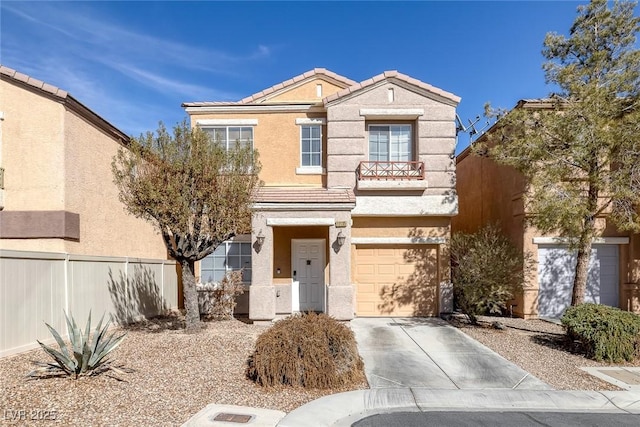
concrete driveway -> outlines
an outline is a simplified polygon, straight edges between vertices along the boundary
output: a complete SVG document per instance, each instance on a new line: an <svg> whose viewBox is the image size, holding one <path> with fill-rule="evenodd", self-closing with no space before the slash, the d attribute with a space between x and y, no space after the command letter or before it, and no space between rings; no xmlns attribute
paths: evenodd
<svg viewBox="0 0 640 427"><path fill-rule="evenodd" d="M351 321L351 327L355 334L360 352L365 364L365 372L371 388L395 388L416 387L434 389L494 389L551 390L550 386L520 368L439 318L357 318Z"/></svg>

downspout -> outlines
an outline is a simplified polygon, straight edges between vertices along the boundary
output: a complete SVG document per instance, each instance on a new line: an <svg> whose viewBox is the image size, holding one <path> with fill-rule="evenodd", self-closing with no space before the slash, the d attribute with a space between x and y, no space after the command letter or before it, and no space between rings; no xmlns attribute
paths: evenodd
<svg viewBox="0 0 640 427"><path fill-rule="evenodd" d="M4 170L2 160L3 143L2 138L2 130L4 118L4 112L0 110L0 212L4 207Z"/></svg>

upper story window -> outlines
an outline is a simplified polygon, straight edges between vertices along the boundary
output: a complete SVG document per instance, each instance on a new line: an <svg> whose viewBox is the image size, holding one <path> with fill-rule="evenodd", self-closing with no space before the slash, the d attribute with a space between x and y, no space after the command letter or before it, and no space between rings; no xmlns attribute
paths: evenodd
<svg viewBox="0 0 640 427"><path fill-rule="evenodd" d="M251 150L253 147L253 127L247 126L203 126L202 130L208 133L214 142L219 143L226 147L226 149L233 148L236 142L240 144L240 146L248 146Z"/></svg>
<svg viewBox="0 0 640 427"><path fill-rule="evenodd" d="M322 167L322 134L320 125L301 125L301 167Z"/></svg>
<svg viewBox="0 0 640 427"><path fill-rule="evenodd" d="M322 130L326 122L326 118L306 118L295 118L295 124L299 127L300 137L300 166L296 168L296 174L301 175L321 175L325 174L323 155L323 139Z"/></svg>
<svg viewBox="0 0 640 427"><path fill-rule="evenodd" d="M413 156L412 149L412 129L410 124L402 125L369 125L369 161L375 161L392 162L396 161L405 162L411 161Z"/></svg>

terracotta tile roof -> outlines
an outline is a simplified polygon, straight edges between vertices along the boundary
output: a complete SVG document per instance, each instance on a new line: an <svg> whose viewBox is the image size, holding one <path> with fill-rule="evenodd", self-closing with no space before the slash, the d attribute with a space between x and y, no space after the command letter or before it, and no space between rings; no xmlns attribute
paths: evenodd
<svg viewBox="0 0 640 427"><path fill-rule="evenodd" d="M261 187L258 192L254 200L256 203L355 203L355 195L351 189L302 188L296 187Z"/></svg>
<svg viewBox="0 0 640 427"><path fill-rule="evenodd" d="M0 76L6 76L18 81L25 83L28 85L63 99L67 98L68 94L67 92L61 89L36 79L25 74L21 73L6 66L0 65Z"/></svg>
<svg viewBox="0 0 640 427"><path fill-rule="evenodd" d="M525 108L542 109L555 107L559 103L564 103L563 99L558 97L548 97L550 98L545 98L523 99L519 100L515 108Z"/></svg>
<svg viewBox="0 0 640 427"><path fill-rule="evenodd" d="M242 100L233 102L220 102L216 101L208 102L193 102L183 103L181 107L196 107L236 105L248 105L253 104L265 97L275 92L286 88L296 84L304 80L315 76L322 75L339 82L348 87L357 84L356 82L324 68L315 68L304 73L244 98Z"/></svg>
<svg viewBox="0 0 640 427"><path fill-rule="evenodd" d="M303 80L319 75L325 76L342 83L347 86L351 86L358 83L345 77L337 74L324 68L315 68L278 84L240 100L239 103L244 104L251 103L275 92L293 85Z"/></svg>
<svg viewBox="0 0 640 427"><path fill-rule="evenodd" d="M383 80L394 78L428 91L457 103L462 99L455 95L411 77L403 74L395 70L391 71L387 71L337 92L324 98L323 101L325 105L331 102L372 85L373 85Z"/></svg>
<svg viewBox="0 0 640 427"><path fill-rule="evenodd" d="M184 107L191 107L212 106L236 105L240 105L240 102L234 101L205 101L203 102L196 102L182 103L183 108Z"/></svg>

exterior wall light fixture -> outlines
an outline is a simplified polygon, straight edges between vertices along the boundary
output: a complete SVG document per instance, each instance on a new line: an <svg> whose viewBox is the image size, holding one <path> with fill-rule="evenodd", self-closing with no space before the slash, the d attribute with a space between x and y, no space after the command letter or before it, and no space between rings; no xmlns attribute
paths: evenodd
<svg viewBox="0 0 640 427"><path fill-rule="evenodd" d="M256 238L256 245L258 249L262 247L264 243L265 239L265 237L261 229L257 235Z"/></svg>
<svg viewBox="0 0 640 427"><path fill-rule="evenodd" d="M337 236L337 243L339 247L342 247L344 245L346 238L342 231L339 231L339 232Z"/></svg>

